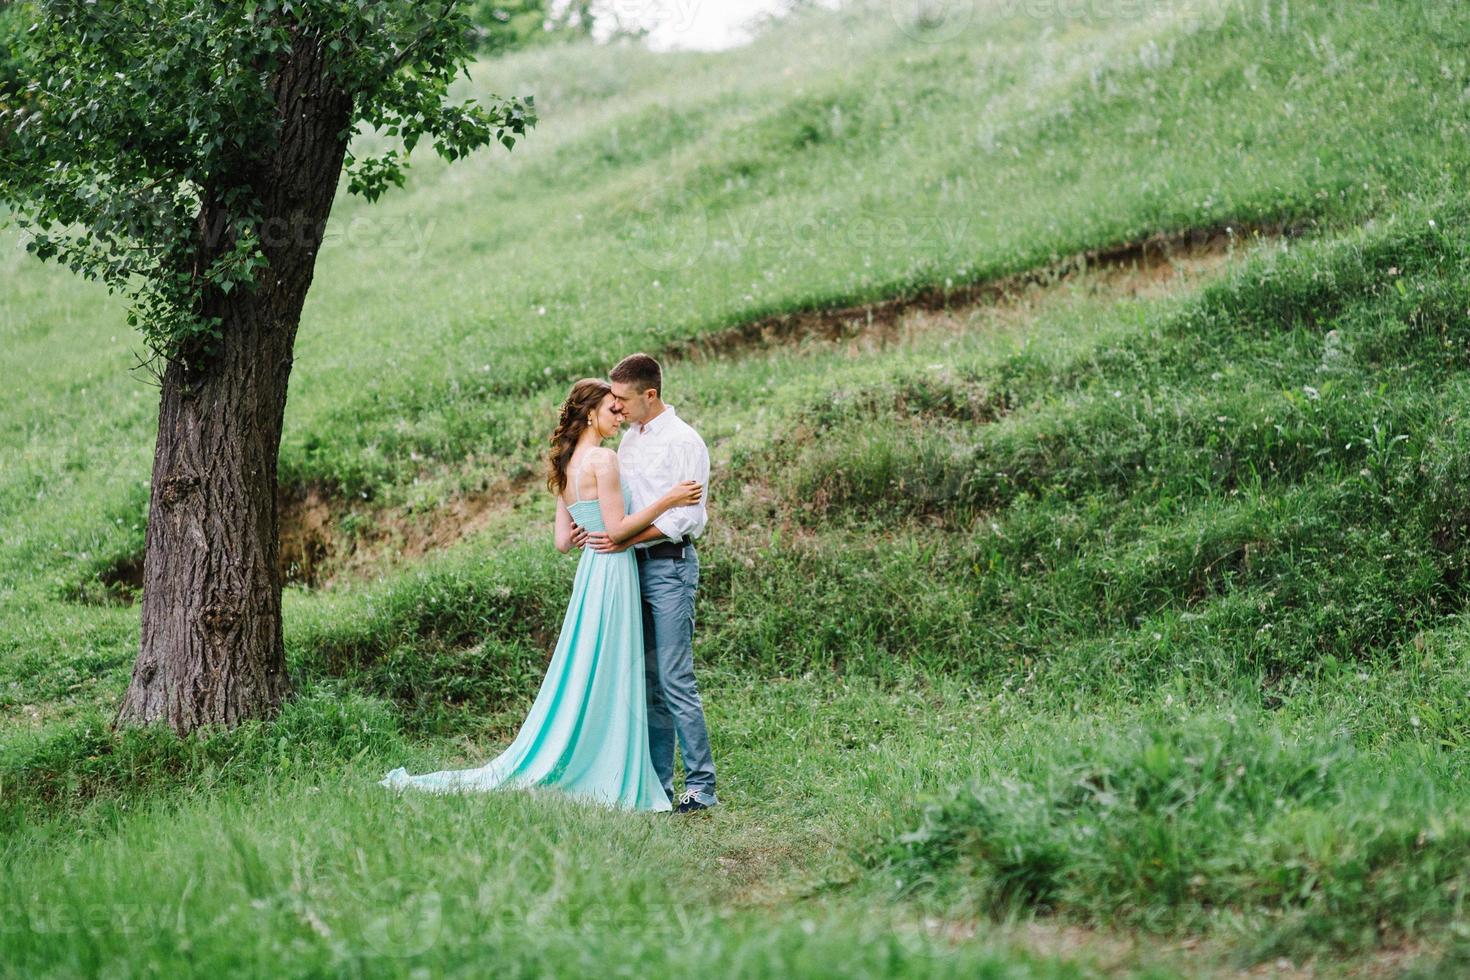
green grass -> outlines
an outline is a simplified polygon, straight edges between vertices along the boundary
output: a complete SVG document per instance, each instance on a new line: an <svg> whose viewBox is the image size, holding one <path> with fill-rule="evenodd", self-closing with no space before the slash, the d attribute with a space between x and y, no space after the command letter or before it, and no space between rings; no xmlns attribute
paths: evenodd
<svg viewBox="0 0 1470 980"><path fill-rule="evenodd" d="M1470 456L1470 214L1464 206L1470 17L1455 4L1220 3L1141 6L1137 15L1047 22L996 4L951 38L894 18L887 3L787 23L738 52L658 56L629 47L542 49L481 66L470 91L534 92L545 122L512 154L482 154L451 167L420 157L408 188L373 207L339 201L300 335L282 453L283 482L321 485L362 524L436 510L466 492L535 483L540 446L567 382L638 348L661 352L763 317L1035 272L1079 252L1173 230L1291 226L1300 237L1237 236L1227 263L1137 297L1100 269L871 335L750 345L668 362L669 400L706 435L715 462L696 646L725 807L693 823L615 815L535 795L391 799L373 784L386 769L475 765L510 738L534 692L570 587L570 562L549 548L549 506L538 490L513 490L482 531L418 562L380 562L380 575L285 594L287 658L301 694L278 719L196 739L105 730L136 652L138 607L108 603L97 576L141 551L156 402L135 375L117 303L9 246L0 258L0 361L11 380L0 440L0 975L76 975L117 962L139 972L501 974L707 972L725 975L1195 975L1287 957L1331 975L1393 965L1453 976L1469 954L1460 905L1470 869L1465 768L1470 759L1470 511L1463 501ZM1075 938L1052 948L1012 926L1034 918Z"/></svg>
<svg viewBox="0 0 1470 980"><path fill-rule="evenodd" d="M1294 733L1289 740L1259 711L1203 712L1191 706L1125 729L1093 723L1032 732L1024 746L1012 743L1007 757L986 760L982 778L925 809L918 825L897 835L871 862L892 877L895 890L1002 916L1019 910L1057 912L1152 932L1238 930L1246 958L1265 958L1319 944L1368 949L1442 930L1463 917L1462 897L1470 875L1470 842L1463 812L1464 762L1410 748L1365 757L1345 737Z"/></svg>
<svg viewBox="0 0 1470 980"><path fill-rule="evenodd" d="M599 972L599 963L625 973L701 968L732 975L771 975L791 970L827 975L998 975L1079 976L1085 972L999 948L950 949L918 930L911 914L872 918L867 907L816 897L774 929L757 889L789 878L793 863L843 869L848 861L840 843L918 790L935 788L957 764L952 737L967 715L964 689L954 688L940 731L924 698L859 684L838 687L816 678L760 683L727 676L711 721L725 734L728 810L692 824L608 812L557 798L523 794L388 798L373 783L387 764L476 757L483 745L411 749L381 704L319 696L297 701L275 726L247 725L208 748L172 749L164 739L113 753L97 764L126 782L125 769L139 777L126 796L95 797L69 820L11 829L1 870L7 963L18 975L44 971L88 973L116 957L143 957L164 969L233 970L289 975L356 970L386 974L465 969L491 961L511 976ZM98 774L78 758L72 775L95 786ZM825 733L825 750L813 753L806 736ZM883 746L868 744L877 725L888 730ZM834 794L855 800L854 807L830 808ZM29 759L32 773L61 754ZM170 792L140 785L176 780Z"/></svg>

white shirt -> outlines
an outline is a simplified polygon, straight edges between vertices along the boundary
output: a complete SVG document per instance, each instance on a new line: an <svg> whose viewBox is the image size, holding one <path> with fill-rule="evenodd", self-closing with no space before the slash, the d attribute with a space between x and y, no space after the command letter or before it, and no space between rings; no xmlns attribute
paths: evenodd
<svg viewBox="0 0 1470 980"><path fill-rule="evenodd" d="M701 437L675 413L673 406L665 404L662 412L646 424L630 423L619 444L618 453L620 471L629 488L632 511L637 512L655 502L684 480L698 481L705 488L699 504L670 508L652 523L668 539L679 540L686 534L694 539L703 534L707 521L706 507L710 466L707 449ZM659 542L655 540L640 543L634 547L642 548Z"/></svg>

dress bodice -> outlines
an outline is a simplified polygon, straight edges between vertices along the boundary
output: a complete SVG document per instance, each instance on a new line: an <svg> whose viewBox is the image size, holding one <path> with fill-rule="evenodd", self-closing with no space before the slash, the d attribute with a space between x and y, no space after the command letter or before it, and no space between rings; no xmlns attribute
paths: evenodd
<svg viewBox="0 0 1470 980"><path fill-rule="evenodd" d="M580 526L590 531L601 532L606 530L599 503L596 498L578 500L566 506L573 520ZM622 483L622 490L625 515L631 506L631 493L626 483Z"/></svg>

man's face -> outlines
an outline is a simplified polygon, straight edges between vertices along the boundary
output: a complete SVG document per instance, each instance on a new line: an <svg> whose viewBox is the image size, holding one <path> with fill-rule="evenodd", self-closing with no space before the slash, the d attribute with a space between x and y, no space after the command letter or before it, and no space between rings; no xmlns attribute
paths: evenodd
<svg viewBox="0 0 1470 980"><path fill-rule="evenodd" d="M649 411L648 396L652 389L641 392L636 391L630 384L622 382L611 382L614 406L614 410L627 423L640 423L647 418Z"/></svg>

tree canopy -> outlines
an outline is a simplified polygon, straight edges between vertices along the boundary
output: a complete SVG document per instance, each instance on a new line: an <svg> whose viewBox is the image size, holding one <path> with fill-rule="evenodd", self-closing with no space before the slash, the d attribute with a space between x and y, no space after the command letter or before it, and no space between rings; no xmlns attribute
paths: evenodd
<svg viewBox="0 0 1470 980"><path fill-rule="evenodd" d="M19 58L17 53L27 21L23 19L24 10L15 4L0 0L0 110L14 103L24 86Z"/></svg>
<svg viewBox="0 0 1470 980"><path fill-rule="evenodd" d="M27 247L131 298L129 318L155 352L170 358L187 342L209 344L219 336L218 318L204 315L206 292L251 288L267 265L258 164L290 122L278 112L282 68L303 45L316 46L334 89L352 105L343 140L365 125L399 140L368 155L346 154L347 189L370 200L403 181L409 151L425 139L444 158L455 159L494 140L509 148L536 121L532 97L454 103L448 87L472 57L473 24L457 0L430 3L394 0L36 0L2 11L19 39L0 74L24 83L10 99L0 87L0 193L32 236Z"/></svg>
<svg viewBox="0 0 1470 980"><path fill-rule="evenodd" d="M476 0L470 5L471 43L481 55L497 55L516 49L583 38L591 35L593 23L591 0L573 0L559 4L544 0Z"/></svg>

